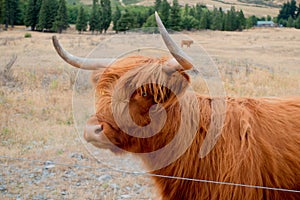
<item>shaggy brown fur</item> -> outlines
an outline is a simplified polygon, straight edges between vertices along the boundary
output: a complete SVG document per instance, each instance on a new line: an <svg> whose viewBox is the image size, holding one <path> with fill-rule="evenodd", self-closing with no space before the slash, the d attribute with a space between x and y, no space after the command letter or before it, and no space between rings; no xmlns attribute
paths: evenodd
<svg viewBox="0 0 300 200"><path fill-rule="evenodd" d="M198 95L196 101L192 97L191 93L186 90L189 77L184 71L169 73L164 72L163 67L167 58L157 59L145 57L129 57L119 61L102 73L94 74L93 79L96 86L97 101L96 105L97 111L96 116L99 124L103 124L103 132L112 144L105 147L117 153L122 149L134 153L149 153L163 148L173 140L181 124L182 106L186 106L187 110L192 113L196 110L200 110L200 119L187 119L186 131L169 150L159 154L145 154L139 155L149 169L156 169L150 173L162 175L250 185L295 190L300 190L300 98L282 99L274 99L226 98L226 115L221 134L216 144L210 153L204 158L199 158L199 151L208 130L211 125L212 103L218 99L211 98ZM153 177L163 199L180 199L184 200L191 199L247 199L251 200L264 199L300 199L300 193L270 190L201 182L158 177ZM192 138L192 142L180 157L168 165L161 168L156 167L165 160L173 159L174 152L181 150L187 138ZM165 112L165 122L160 119L151 118L151 114ZM148 132L159 126L163 127L158 133L150 137ZM194 136L189 129L195 122L199 127L197 132ZM116 122L115 117L124 121L129 126L122 127ZM102 141L95 141L93 145L103 148ZM138 128L149 124L153 125L148 130ZM124 109L129 111L130 119L125 116ZM131 118L136 126L130 125ZM183 99L181 106L178 99ZM159 83L164 80L164 86ZM129 100L125 99L129 94ZM130 136L125 132L130 132Z"/></svg>

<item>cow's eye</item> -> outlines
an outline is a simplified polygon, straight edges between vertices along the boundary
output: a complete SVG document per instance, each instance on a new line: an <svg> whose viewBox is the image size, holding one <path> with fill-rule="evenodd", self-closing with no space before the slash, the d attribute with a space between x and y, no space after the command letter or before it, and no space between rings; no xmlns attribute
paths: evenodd
<svg viewBox="0 0 300 200"><path fill-rule="evenodd" d="M147 92L142 92L142 96L145 97L149 96L148 95Z"/></svg>

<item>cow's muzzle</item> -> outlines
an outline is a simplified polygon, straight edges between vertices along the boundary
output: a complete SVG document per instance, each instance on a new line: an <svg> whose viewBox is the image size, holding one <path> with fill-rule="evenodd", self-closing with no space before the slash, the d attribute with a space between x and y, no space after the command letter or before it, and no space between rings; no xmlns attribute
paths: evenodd
<svg viewBox="0 0 300 200"><path fill-rule="evenodd" d="M100 134L104 134L102 133L103 129L103 125L99 124L94 125L90 124L87 123L84 131L84 138L87 142L91 142L95 140L99 139Z"/></svg>

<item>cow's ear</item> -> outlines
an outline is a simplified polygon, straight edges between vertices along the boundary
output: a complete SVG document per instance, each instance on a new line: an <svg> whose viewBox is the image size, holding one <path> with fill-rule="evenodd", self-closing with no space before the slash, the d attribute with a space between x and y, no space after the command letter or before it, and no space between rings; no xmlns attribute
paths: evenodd
<svg viewBox="0 0 300 200"><path fill-rule="evenodd" d="M178 99L179 98L184 95L190 83L190 78L188 74L183 70L176 70L172 72L170 71L169 71L167 76L163 85L159 85L153 95L156 103L161 103L172 104L174 100Z"/></svg>
<svg viewBox="0 0 300 200"><path fill-rule="evenodd" d="M173 93L178 97L182 96L186 91L190 83L190 78L189 76L184 70L180 69L172 73L170 80L170 82L168 85L168 86L172 92Z"/></svg>
<svg viewBox="0 0 300 200"><path fill-rule="evenodd" d="M96 87L102 73L101 73L98 71L93 71L90 78L92 83L94 87Z"/></svg>

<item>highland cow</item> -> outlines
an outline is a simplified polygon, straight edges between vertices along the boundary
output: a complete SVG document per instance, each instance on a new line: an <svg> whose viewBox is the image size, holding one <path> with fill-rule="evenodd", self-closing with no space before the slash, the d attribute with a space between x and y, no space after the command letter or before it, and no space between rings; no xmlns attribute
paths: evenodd
<svg viewBox="0 0 300 200"><path fill-rule="evenodd" d="M151 172L156 185L163 199L180 199L184 200L193 199L246 199L250 200L265 199L295 199L300 199L300 137L300 97L286 99L276 98L233 98L227 97L223 99L226 104L225 110L219 110L212 107L213 103L218 102L221 98L206 97L188 90L190 79L187 71L193 68L191 60L175 44L168 35L156 13L156 18L163 38L173 57L169 58L156 58L140 56L131 56L119 60L101 59L88 60L71 55L62 48L55 37L53 37L54 45L58 53L65 61L74 66L84 69L98 69L92 76L96 92L96 113L88 120L84 134L85 140L97 147L110 150L115 153L130 152L140 157ZM211 115L219 115L224 117L218 140L211 150L206 156L200 157L199 153L210 128L216 125ZM192 129L196 124L195 134ZM167 150L159 151L167 146Z"/></svg>
<svg viewBox="0 0 300 200"><path fill-rule="evenodd" d="M192 45L190 44L193 44L193 40L182 40L181 43L181 47L184 47L185 44L188 48Z"/></svg>

